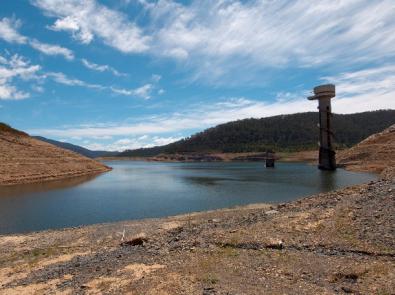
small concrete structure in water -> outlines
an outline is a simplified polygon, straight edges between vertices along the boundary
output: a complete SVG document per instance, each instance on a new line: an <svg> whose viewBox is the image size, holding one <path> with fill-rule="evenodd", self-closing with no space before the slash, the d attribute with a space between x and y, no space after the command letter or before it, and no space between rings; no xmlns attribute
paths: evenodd
<svg viewBox="0 0 395 295"><path fill-rule="evenodd" d="M266 168L274 168L275 166L275 153L273 152L266 152L265 162Z"/></svg>
<svg viewBox="0 0 395 295"><path fill-rule="evenodd" d="M331 99L336 96L335 85L328 84L326 85L321 85L314 88L314 96L307 97L310 100L318 100L319 104L318 108L319 110L319 119L320 139L319 146L320 144L319 153L319 169L326 170L336 170L336 165L335 152L333 146L333 132L331 128L331 119L332 115L331 108Z"/></svg>

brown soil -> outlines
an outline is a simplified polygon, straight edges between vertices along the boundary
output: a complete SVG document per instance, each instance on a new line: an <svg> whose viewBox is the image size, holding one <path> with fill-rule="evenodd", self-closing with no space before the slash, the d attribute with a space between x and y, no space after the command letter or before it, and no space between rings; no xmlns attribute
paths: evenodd
<svg viewBox="0 0 395 295"><path fill-rule="evenodd" d="M0 129L0 185L6 185L21 184L46 181L51 180L56 180L104 172L110 170L110 168L98 162L72 152L32 138L26 134L10 128L8 129L2 125Z"/></svg>
<svg viewBox="0 0 395 295"><path fill-rule="evenodd" d="M355 146L347 150L341 152L338 156L338 164L345 166L349 169L360 171L370 171L381 172L388 167L395 167L395 125L393 125L380 133L374 134Z"/></svg>

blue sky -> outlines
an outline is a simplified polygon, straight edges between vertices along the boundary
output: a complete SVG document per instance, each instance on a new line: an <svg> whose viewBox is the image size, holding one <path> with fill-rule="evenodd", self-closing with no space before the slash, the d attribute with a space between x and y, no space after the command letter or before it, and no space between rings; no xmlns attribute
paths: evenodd
<svg viewBox="0 0 395 295"><path fill-rule="evenodd" d="M337 95L332 104L336 113L351 113L371 110L395 108L395 2L391 0L374 1L366 0L275 1L197 0L182 1L160 0L85 0L1 0L0 9L0 120L31 134L66 141L93 149L119 150L165 144L217 124L239 119L317 110L315 103L305 99L310 90L318 84L330 82L337 85Z"/></svg>

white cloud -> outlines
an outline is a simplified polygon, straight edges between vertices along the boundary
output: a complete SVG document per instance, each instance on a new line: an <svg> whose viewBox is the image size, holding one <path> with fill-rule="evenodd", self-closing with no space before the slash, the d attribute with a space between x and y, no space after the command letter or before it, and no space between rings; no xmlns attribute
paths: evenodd
<svg viewBox="0 0 395 295"><path fill-rule="evenodd" d="M25 99L30 97L30 94L26 92L20 91L18 91L16 87L11 85L5 84L0 84L0 99L7 100L20 100Z"/></svg>
<svg viewBox="0 0 395 295"><path fill-rule="evenodd" d="M79 30L79 26L77 22L71 17L64 17L66 18L56 20L56 22L51 26L49 28L55 31L66 31L75 32ZM84 36L86 37L82 36L81 37L83 43L89 43L93 38L92 34L91 34Z"/></svg>
<svg viewBox="0 0 395 295"><path fill-rule="evenodd" d="M112 67L108 65L102 65L96 64L85 59L81 59L82 64L87 68L90 69L101 72L105 72L106 71L110 72L116 76L126 76L126 74L122 73L121 73Z"/></svg>
<svg viewBox="0 0 395 295"><path fill-rule="evenodd" d="M19 33L18 30L21 25L20 21L15 19L3 18L0 22L0 38L1 38L10 43L14 43L23 44L27 42L27 38Z"/></svg>
<svg viewBox="0 0 395 295"><path fill-rule="evenodd" d="M160 145L165 145L176 141L181 139L181 137L166 137L143 135L145 136L135 137L122 138L111 143L105 143L85 141L81 144L86 148L93 150L120 151L124 151L130 149L147 148Z"/></svg>
<svg viewBox="0 0 395 295"><path fill-rule="evenodd" d="M78 86L96 89L104 89L107 87L100 85L96 84L92 84L78 79L72 78L67 77L66 75L60 72L49 72L44 75L45 77L49 77L53 79L55 82L66 85L71 86Z"/></svg>
<svg viewBox="0 0 395 295"><path fill-rule="evenodd" d="M40 93L44 93L45 90L44 87L43 87L39 85L32 85L31 88L36 92Z"/></svg>
<svg viewBox="0 0 395 295"><path fill-rule="evenodd" d="M333 101L334 108L340 109L347 113L359 112L371 109L395 109L395 65L382 66L353 72L348 72L332 77L324 77L322 80L336 84L338 96Z"/></svg>
<svg viewBox="0 0 395 295"><path fill-rule="evenodd" d="M131 96L140 97L146 99L150 99L151 97L151 93L154 87L152 84L147 84L135 89L122 89L114 87L111 87L111 90L115 93L127 96Z"/></svg>
<svg viewBox="0 0 395 295"><path fill-rule="evenodd" d="M72 33L74 38L88 45L93 40L95 36L101 39L106 44L126 53L141 52L147 51L149 47L148 44L150 38L143 35L141 30L135 23L128 20L127 16L120 12L108 8L98 3L94 0L88 0L84 1L74 0L65 1L61 0L31 0L33 4L41 9L50 16L58 18L50 28L57 31L67 31Z"/></svg>
<svg viewBox="0 0 395 295"><path fill-rule="evenodd" d="M26 92L18 90L16 86L12 84L14 79L28 80L32 79L37 78L36 73L41 69L39 65L30 65L29 61L17 55L13 55L8 59L0 55L0 99L7 100L19 100L27 98L31 95Z"/></svg>
<svg viewBox="0 0 395 295"><path fill-rule="evenodd" d="M1 38L10 43L15 43L24 44L28 43L31 47L47 55L60 55L64 57L69 60L74 59L74 55L71 50L60 46L51 44L43 43L35 39L30 39L20 34L18 31L21 25L21 21L15 19L3 18L0 22L0 38Z"/></svg>
<svg viewBox="0 0 395 295"><path fill-rule="evenodd" d="M153 74L151 78L153 80L151 81L158 82L162 79L162 76L157 74Z"/></svg>
<svg viewBox="0 0 395 295"><path fill-rule="evenodd" d="M100 90L109 90L115 94L134 97L138 97L142 98L147 99L151 98L151 93L154 88L153 84L147 84L135 89L122 89L111 86L107 86L98 84L94 84L78 79L69 77L61 72L49 72L41 76L41 78L48 78L46 77L52 78L52 80L58 83L69 86L76 86L83 87Z"/></svg>
<svg viewBox="0 0 395 295"><path fill-rule="evenodd" d="M69 60L73 60L74 59L74 55L72 51L66 48L57 45L53 45L40 42L34 39L30 41L30 43L31 47L47 55L60 55Z"/></svg>

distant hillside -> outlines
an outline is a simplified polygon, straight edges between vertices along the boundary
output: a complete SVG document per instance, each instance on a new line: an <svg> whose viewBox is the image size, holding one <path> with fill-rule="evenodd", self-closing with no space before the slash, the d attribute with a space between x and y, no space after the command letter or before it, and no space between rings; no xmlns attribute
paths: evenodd
<svg viewBox="0 0 395 295"><path fill-rule="evenodd" d="M90 158L105 157L111 157L116 156L120 153L117 152L101 151L95 151L87 149L83 147L65 142L62 142L54 140L39 136L34 136L32 137L45 142L46 142L65 149L75 152Z"/></svg>
<svg viewBox="0 0 395 295"><path fill-rule="evenodd" d="M278 151L296 151L317 148L319 130L317 126L318 118L318 112L307 112L288 115L282 115L258 119L247 119L235 121L219 125L179 141L163 146L144 149L128 150L118 155L121 156L137 157L146 156L153 156L162 153L186 153L197 152L201 153L218 152L259 152L271 149ZM338 113L333 115L333 126L337 148L349 147L359 142L372 134L379 132L395 123L395 110L382 110L377 111L343 115Z"/></svg>
<svg viewBox="0 0 395 295"><path fill-rule="evenodd" d="M101 163L67 150L55 146L33 138L23 132L16 130L5 124L0 123L0 185L7 185L40 182L51 180L55 180L99 173L108 171L111 169Z"/></svg>

